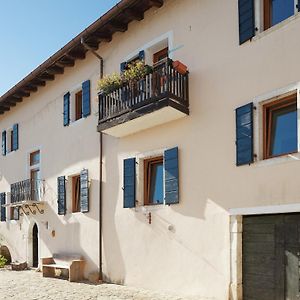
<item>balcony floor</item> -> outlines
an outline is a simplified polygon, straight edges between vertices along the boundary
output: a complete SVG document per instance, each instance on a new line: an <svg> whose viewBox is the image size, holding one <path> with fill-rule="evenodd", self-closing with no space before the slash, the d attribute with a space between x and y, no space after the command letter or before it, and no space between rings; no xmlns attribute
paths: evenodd
<svg viewBox="0 0 300 300"><path fill-rule="evenodd" d="M130 135L141 131L147 129L173 121L185 117L189 114L188 108L170 99L164 99L151 104L129 112L127 112L111 120L107 120L102 123L100 122L98 126L98 130L104 133L118 138Z"/></svg>

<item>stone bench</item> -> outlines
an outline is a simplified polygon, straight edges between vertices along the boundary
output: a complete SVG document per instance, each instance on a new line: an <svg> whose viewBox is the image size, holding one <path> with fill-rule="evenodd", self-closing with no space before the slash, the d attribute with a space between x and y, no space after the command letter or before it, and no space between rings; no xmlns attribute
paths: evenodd
<svg viewBox="0 0 300 300"><path fill-rule="evenodd" d="M55 277L56 272L57 268L59 270L67 270L68 272L68 277L70 282L74 282L83 280L84 278L84 270L85 262L80 255L66 255L54 254L53 257L43 258L42 259L42 271L43 277Z"/></svg>

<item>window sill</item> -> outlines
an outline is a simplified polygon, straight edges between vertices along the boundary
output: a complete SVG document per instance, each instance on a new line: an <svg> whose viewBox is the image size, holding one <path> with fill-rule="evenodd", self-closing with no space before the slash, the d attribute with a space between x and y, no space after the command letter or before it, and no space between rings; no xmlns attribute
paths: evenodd
<svg viewBox="0 0 300 300"><path fill-rule="evenodd" d="M148 205L140 205L135 207L135 211L138 212L140 212L145 213L159 210L164 208L167 206L164 204L150 204Z"/></svg>
<svg viewBox="0 0 300 300"><path fill-rule="evenodd" d="M286 163L296 161L300 161L300 152L296 152L296 153L289 154L271 158L266 159L257 161L252 164L252 166L256 167L260 167L271 166Z"/></svg>
<svg viewBox="0 0 300 300"><path fill-rule="evenodd" d="M69 127L73 126L77 126L76 125L81 123L87 118L83 117L82 118L74 121L70 121L69 126Z"/></svg>
<svg viewBox="0 0 300 300"><path fill-rule="evenodd" d="M269 35L270 34L275 31L279 30L295 20L299 19L300 18L300 14L298 11L297 13L283 21L271 27L256 34L249 42L253 42L262 38Z"/></svg>
<svg viewBox="0 0 300 300"><path fill-rule="evenodd" d="M7 152L5 156L4 157L6 156L7 157L11 155L17 151L18 150L12 150L14 151Z"/></svg>

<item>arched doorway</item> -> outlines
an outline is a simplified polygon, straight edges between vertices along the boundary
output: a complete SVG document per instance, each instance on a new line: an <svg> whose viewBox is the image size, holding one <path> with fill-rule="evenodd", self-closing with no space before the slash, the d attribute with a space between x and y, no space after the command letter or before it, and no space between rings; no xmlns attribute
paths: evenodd
<svg viewBox="0 0 300 300"><path fill-rule="evenodd" d="M7 263L5 264L10 264L12 261L10 251L9 251L8 247L3 245L3 246L0 247L0 255L6 258L7 259Z"/></svg>
<svg viewBox="0 0 300 300"><path fill-rule="evenodd" d="M37 268L38 266L39 261L38 244L38 228L36 223L35 223L32 230L32 263L33 261L32 266Z"/></svg>

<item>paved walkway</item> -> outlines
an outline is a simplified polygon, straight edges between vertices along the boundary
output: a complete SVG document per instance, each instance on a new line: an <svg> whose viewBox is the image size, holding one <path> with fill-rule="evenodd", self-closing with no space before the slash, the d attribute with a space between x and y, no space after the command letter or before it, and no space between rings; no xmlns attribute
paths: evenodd
<svg viewBox="0 0 300 300"><path fill-rule="evenodd" d="M149 292L144 290L115 285L106 284L98 285L94 285L86 283L71 283L66 280L47 278L42 277L41 273L30 270L18 272L2 269L0 269L0 299L29 300L45 299L62 300L74 299L85 300L89 299L112 300L123 300L127 299L140 300L185 300L188 298L181 298Z"/></svg>

